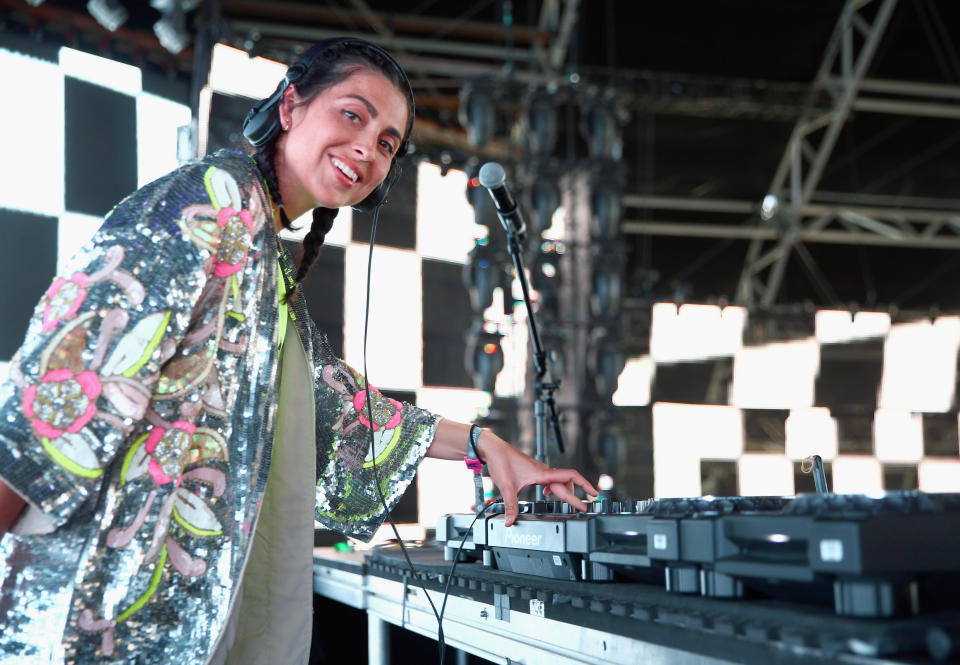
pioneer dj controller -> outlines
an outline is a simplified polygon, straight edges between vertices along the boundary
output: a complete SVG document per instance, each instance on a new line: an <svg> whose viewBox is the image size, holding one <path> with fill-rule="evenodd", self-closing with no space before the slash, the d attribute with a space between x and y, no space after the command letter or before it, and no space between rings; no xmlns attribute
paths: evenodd
<svg viewBox="0 0 960 665"><path fill-rule="evenodd" d="M911 492L888 492L878 497L830 494L803 494L796 497L717 497L628 500L604 499L593 502L586 513L575 513L566 503L548 501L521 503L521 514L514 526L505 527L501 506L495 506L474 522L475 515L446 515L437 524L437 540L444 543L447 559L452 559L463 541L461 556L502 570L549 578L588 582L630 581L661 584L669 591L717 598L770 597L801 597L831 601L838 615L873 617L904 615L954 606L960 576L960 495Z"/></svg>

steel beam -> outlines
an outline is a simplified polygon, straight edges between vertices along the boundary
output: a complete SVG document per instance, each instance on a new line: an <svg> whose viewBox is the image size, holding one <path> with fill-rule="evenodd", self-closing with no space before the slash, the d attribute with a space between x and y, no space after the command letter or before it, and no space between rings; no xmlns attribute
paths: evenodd
<svg viewBox="0 0 960 665"><path fill-rule="evenodd" d="M776 260L770 267L765 285L761 280L759 263L763 250L764 239L754 239L749 248L737 291L737 302L748 306L758 304L769 307L776 299L793 245L800 240L802 230L799 210L810 202L845 122L853 108L863 80L898 0L877 0L881 3L871 24L857 12L871 0L848 0L843 9L811 88L805 110L795 125L768 191L782 200L788 201L793 209L788 212L781 209L779 221L783 229L777 241ZM817 106L826 93L832 100L832 107L825 113ZM856 34L863 40L858 49L855 44Z"/></svg>

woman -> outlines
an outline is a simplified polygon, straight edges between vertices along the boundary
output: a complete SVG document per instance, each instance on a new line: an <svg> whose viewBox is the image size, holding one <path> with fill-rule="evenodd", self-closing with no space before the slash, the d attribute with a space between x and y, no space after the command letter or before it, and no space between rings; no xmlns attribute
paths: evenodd
<svg viewBox="0 0 960 665"><path fill-rule="evenodd" d="M573 495L573 485L596 492L575 470L550 470L488 431L475 430L381 395L336 357L309 317L299 284L313 263L339 206L378 206L397 155L404 151L413 123L413 97L403 71L384 51L358 40L335 40L315 45L269 98L252 110L244 131L259 148L254 158L223 150L132 193L108 215L102 228L42 298L0 393L0 515L15 525L0 544L0 651L4 663L98 662L305 662L309 652L312 526L315 519L349 535L368 540L385 517L381 494L390 507L399 499L423 456L462 460L471 438L505 499L507 525L517 518L517 490L535 482L581 510L586 506ZM311 208L315 213L296 269L275 234Z"/></svg>

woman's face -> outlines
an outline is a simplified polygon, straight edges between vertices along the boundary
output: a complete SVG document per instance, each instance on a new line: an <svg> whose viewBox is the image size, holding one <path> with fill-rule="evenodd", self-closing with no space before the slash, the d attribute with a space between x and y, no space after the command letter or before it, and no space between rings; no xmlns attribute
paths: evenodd
<svg viewBox="0 0 960 665"><path fill-rule="evenodd" d="M339 83L316 95L308 104L304 104L294 86L289 87L280 108L281 125L285 129L278 139L276 165L282 198L290 219L318 205L335 208L352 205L362 201L386 177L407 125L408 109L404 96L385 76L373 70L361 69Z"/></svg>

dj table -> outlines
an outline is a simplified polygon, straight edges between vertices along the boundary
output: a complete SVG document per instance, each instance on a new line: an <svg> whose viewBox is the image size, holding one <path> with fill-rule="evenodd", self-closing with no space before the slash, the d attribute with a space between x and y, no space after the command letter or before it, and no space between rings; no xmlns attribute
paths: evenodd
<svg viewBox="0 0 960 665"><path fill-rule="evenodd" d="M949 610L921 617L889 618L881 620L836 616L829 607L764 600L727 600L671 593L656 585L614 582L600 583L544 578L501 570L465 560L457 565L443 621L446 644L494 662L560 665L579 663L719 664L728 663L856 663L867 665L886 663L933 663L927 645L931 625L943 628L943 639L955 638L960 627L960 612ZM437 624L421 583L439 610L452 562L445 561L442 543L409 548L417 572L414 579L398 549L387 546L366 555L334 552L331 548L317 548L314 558L314 590L318 594L366 611L369 624L369 663L379 665L389 663L389 623L437 639ZM948 644L946 653L956 654Z"/></svg>

